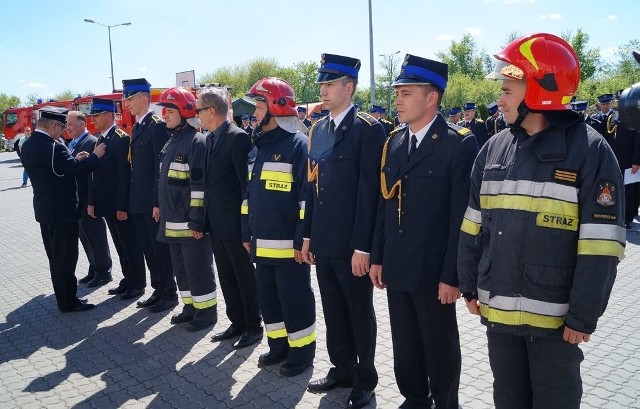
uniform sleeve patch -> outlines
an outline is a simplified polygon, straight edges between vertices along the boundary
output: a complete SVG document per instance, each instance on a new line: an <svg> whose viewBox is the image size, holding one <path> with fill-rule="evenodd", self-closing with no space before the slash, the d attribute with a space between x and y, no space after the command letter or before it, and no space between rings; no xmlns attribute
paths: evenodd
<svg viewBox="0 0 640 409"><path fill-rule="evenodd" d="M595 200L598 205L604 208L607 208L615 205L616 203L614 196L615 192L617 188L615 184L611 182L605 181L600 181L597 185L597 191Z"/></svg>
<svg viewBox="0 0 640 409"><path fill-rule="evenodd" d="M613 214L601 213L595 213L592 215L593 219L605 220L609 221L613 221L617 220L617 215Z"/></svg>
<svg viewBox="0 0 640 409"><path fill-rule="evenodd" d="M357 116L364 120L370 125L373 125L378 122L377 121L374 117L367 113L363 112L359 112L358 111Z"/></svg>
<svg viewBox="0 0 640 409"><path fill-rule="evenodd" d="M557 168L554 172L554 179L560 182L562 182L575 183L577 178L577 171L568 169L563 169Z"/></svg>
<svg viewBox="0 0 640 409"><path fill-rule="evenodd" d="M157 115L153 114L151 118L152 118L152 120L156 123L160 123L162 122L161 117L160 119Z"/></svg>

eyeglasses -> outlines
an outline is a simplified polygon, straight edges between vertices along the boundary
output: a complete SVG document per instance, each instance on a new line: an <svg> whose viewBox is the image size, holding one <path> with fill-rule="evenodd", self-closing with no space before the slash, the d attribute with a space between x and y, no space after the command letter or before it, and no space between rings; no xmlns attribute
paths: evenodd
<svg viewBox="0 0 640 409"><path fill-rule="evenodd" d="M213 107L209 106L208 107L196 108L195 109L197 115L199 115L202 111Z"/></svg>

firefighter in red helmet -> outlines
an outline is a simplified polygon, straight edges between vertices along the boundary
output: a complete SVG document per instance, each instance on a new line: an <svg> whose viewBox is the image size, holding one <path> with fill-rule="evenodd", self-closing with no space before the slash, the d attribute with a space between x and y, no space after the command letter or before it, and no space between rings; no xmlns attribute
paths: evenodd
<svg viewBox="0 0 640 409"><path fill-rule="evenodd" d="M280 368L280 374L287 377L300 374L312 365L316 347L315 316L315 301L310 282L310 266L303 262L301 251L303 240L303 227L307 189L306 169L307 153L307 138L301 130L306 129L298 118L294 92L287 82L278 78L264 78L253 85L247 95L255 101L258 125L254 132L255 147L249 154L249 179L242 203L242 239L256 266L258 299L268 337L269 351L259 357L258 366L268 366L287 360Z"/></svg>
<svg viewBox="0 0 640 409"><path fill-rule="evenodd" d="M217 321L217 302L212 251L209 241L209 234L205 233L204 174L207 148L204 136L187 121L197 116L196 101L192 93L181 87L167 89L161 96L158 105L163 106L163 118L166 123L170 138L162 150L158 186L159 212L154 208L154 217L160 224L157 239L169 244L172 265L179 291L184 304L182 312L172 317L171 324L187 323L186 329L191 332L198 331L214 325Z"/></svg>
<svg viewBox="0 0 640 409"><path fill-rule="evenodd" d="M625 232L623 225L623 181L615 157L604 138L584 123L582 115L570 110L570 102L577 89L580 77L580 67L577 55L567 42L556 36L542 33L516 39L495 56L498 60L494 72L487 77L502 81L502 93L497 102L510 128L502 130L482 147L472 169L470 198L461 228L458 257L459 284L469 311L481 317L481 322L487 326L489 358L494 378L494 400L496 408L580 408L582 390L580 367L583 356L578 344L588 341L606 307L616 275L617 264L624 254Z"/></svg>

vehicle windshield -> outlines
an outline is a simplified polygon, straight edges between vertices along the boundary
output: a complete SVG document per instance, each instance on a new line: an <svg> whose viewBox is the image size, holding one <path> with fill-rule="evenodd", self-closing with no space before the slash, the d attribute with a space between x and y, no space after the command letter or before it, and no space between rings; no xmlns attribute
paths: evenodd
<svg viewBox="0 0 640 409"><path fill-rule="evenodd" d="M87 115L90 113L91 109L91 102L86 102L88 103L82 103L78 104L78 111L82 112L83 114Z"/></svg>
<svg viewBox="0 0 640 409"><path fill-rule="evenodd" d="M18 122L18 117L17 113L6 113L5 115L5 119L4 121L5 125L9 127L13 125Z"/></svg>

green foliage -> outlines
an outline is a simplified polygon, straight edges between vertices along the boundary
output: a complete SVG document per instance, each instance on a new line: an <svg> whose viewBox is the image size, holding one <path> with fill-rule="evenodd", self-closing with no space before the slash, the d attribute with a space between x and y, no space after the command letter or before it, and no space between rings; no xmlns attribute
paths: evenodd
<svg viewBox="0 0 640 409"><path fill-rule="evenodd" d="M466 75L459 73L450 74L446 90L442 101L442 105L445 110L455 107L460 107L467 102L475 102L478 108L477 110L482 118L486 118L487 114L485 105L497 99L500 94L500 82L491 80L478 80Z"/></svg>
<svg viewBox="0 0 640 409"><path fill-rule="evenodd" d="M578 29L574 36L571 32L562 34L562 38L569 42L576 53L580 62L581 74L581 79L585 81L593 77L596 73L601 63L600 52L600 48L588 48L589 35L580 29Z"/></svg>
<svg viewBox="0 0 640 409"><path fill-rule="evenodd" d="M436 53L437 57L442 61L448 64L449 68L449 75L458 73L463 74L475 79L482 79L487 71L487 66L490 62L488 55L482 50L478 50L478 47L473 38L470 34L464 34L462 38L459 42L455 41L451 41L450 47L445 51L440 51Z"/></svg>
<svg viewBox="0 0 640 409"><path fill-rule="evenodd" d="M65 90L57 94L53 97L54 100L59 101L69 100L73 100L78 94L69 89L65 89Z"/></svg>
<svg viewBox="0 0 640 409"><path fill-rule="evenodd" d="M4 93L0 93L0 114L4 112L7 109L11 107L16 107L20 105L20 99L16 96L10 96ZM2 126L3 120L4 120L2 116L0 116L0 127ZM1 132L1 127L0 130Z"/></svg>

